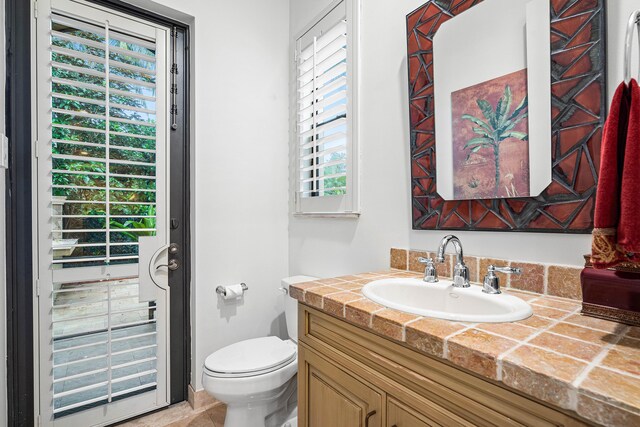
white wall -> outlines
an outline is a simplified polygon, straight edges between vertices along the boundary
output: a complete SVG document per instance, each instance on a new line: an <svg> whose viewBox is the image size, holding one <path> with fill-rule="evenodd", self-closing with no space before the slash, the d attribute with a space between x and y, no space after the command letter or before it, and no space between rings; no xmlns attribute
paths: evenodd
<svg viewBox="0 0 640 427"><path fill-rule="evenodd" d="M194 105L195 131L193 135L194 185L193 200L194 274L192 278L192 337L193 341L192 384L197 390L201 388L202 365L207 355L224 346L240 340L274 333L284 335L283 298L277 290L281 279L287 276L288 88L288 0L233 0L156 0L158 4L195 17L192 38ZM215 292L216 285L244 282L250 287L242 303L225 304L220 302ZM169 15L174 13L150 2L132 1Z"/></svg>
<svg viewBox="0 0 640 427"><path fill-rule="evenodd" d="M291 273L324 276L375 270L387 267L389 262L388 248L393 247L434 250L445 231L411 231L408 107L405 22L407 14L423 4L425 0L363 0L361 23L360 125L362 217L358 220L290 218L289 252ZM493 257L573 265L583 265L582 255L590 252L590 236L528 233L480 232L455 232L462 240L466 253ZM608 1L610 53L617 59L612 61L609 73L612 87L621 80L621 40L632 5L639 6L638 0ZM324 8L329 4L332 0L293 0L290 4L290 30L293 37Z"/></svg>

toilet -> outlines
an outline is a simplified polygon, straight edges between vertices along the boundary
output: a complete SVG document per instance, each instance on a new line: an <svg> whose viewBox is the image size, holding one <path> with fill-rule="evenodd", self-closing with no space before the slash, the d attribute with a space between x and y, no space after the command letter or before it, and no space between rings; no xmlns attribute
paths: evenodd
<svg viewBox="0 0 640 427"><path fill-rule="evenodd" d="M232 344L213 353L206 358L202 378L204 389L212 396L227 405L225 427L297 427L297 301L285 295L285 315L289 340L283 340L275 336L269 336L245 340ZM287 294L290 285L317 279L309 276L295 276L282 280L281 290Z"/></svg>

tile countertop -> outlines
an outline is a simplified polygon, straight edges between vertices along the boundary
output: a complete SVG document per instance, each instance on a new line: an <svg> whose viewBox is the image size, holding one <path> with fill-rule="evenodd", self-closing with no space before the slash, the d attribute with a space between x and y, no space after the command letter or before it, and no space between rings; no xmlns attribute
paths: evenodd
<svg viewBox="0 0 640 427"><path fill-rule="evenodd" d="M497 324L482 323L470 324L423 317L386 308L365 298L360 291L365 284L376 279L402 277L421 278L422 274L396 270L359 274L296 284L291 286L290 295L299 301L396 341L402 342L417 351L447 360L454 364L558 407L578 413L581 417L598 424L616 426L640 425L640 328L580 315L581 306L578 301L513 290L504 291L530 302L535 315L523 321Z"/></svg>

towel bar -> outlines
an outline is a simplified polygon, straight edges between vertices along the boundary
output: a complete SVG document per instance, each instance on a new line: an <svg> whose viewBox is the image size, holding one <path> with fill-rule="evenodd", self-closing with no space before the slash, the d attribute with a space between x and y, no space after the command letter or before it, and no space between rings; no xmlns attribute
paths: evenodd
<svg viewBox="0 0 640 427"><path fill-rule="evenodd" d="M638 31L639 45L640 43L640 9L631 14L627 28L625 42L624 74L624 82L629 83L631 79L631 66L633 49L633 39L634 31L637 25Z"/></svg>

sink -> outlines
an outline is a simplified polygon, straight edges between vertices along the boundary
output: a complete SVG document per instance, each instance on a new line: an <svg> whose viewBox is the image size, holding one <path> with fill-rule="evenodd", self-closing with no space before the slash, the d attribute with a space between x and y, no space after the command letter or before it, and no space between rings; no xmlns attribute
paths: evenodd
<svg viewBox="0 0 640 427"><path fill-rule="evenodd" d="M436 283L428 283L418 279L383 279L369 283L363 287L362 292L365 297L383 306L401 311L418 315L455 321L479 323L491 323L512 322L525 319L533 314L531 306L521 299L511 295L501 294L490 295L482 292L482 287L473 285L468 288L455 288L452 281L442 280Z"/></svg>

